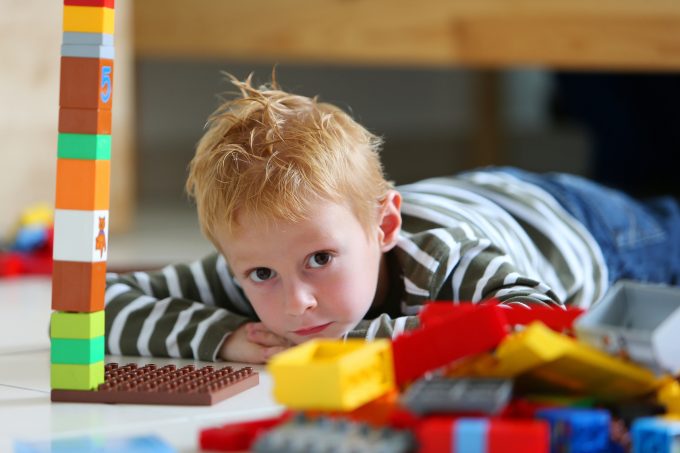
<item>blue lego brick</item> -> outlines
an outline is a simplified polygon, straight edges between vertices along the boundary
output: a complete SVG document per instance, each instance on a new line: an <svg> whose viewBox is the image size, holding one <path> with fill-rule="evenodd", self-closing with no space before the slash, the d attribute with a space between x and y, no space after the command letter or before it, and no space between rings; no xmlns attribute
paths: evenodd
<svg viewBox="0 0 680 453"><path fill-rule="evenodd" d="M63 35L62 43L66 45L83 45L106 46L114 46L114 39L112 34L98 33L72 32L64 32Z"/></svg>
<svg viewBox="0 0 680 453"><path fill-rule="evenodd" d="M603 453L608 451L610 440L609 434L611 421L611 416L609 412L603 409L571 408L553 408L538 410L535 417L545 420L550 424L551 436L551 453L565 452L576 453Z"/></svg>
<svg viewBox="0 0 680 453"><path fill-rule="evenodd" d="M479 453L487 453L488 449L487 444L489 425L489 421L486 419L462 418L455 421L454 430L451 452Z"/></svg>
<svg viewBox="0 0 680 453"><path fill-rule="evenodd" d="M55 439L50 441L32 442L16 441L14 447L14 453L116 453L120 452L133 453L176 453L177 450L170 446L158 437L149 435L124 438L111 438L104 436L88 436L72 438Z"/></svg>
<svg viewBox="0 0 680 453"><path fill-rule="evenodd" d="M680 421L675 421L665 420L658 418L644 417L635 420L631 428L633 453L645 453L649 452L658 453L674 453L680 451Z"/></svg>

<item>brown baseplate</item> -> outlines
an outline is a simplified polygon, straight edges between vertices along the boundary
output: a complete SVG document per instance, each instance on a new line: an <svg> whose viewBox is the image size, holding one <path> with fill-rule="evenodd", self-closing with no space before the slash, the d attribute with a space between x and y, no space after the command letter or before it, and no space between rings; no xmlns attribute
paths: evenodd
<svg viewBox="0 0 680 453"><path fill-rule="evenodd" d="M99 386L97 390L74 390L52 389L50 399L54 402L148 404L183 405L212 405L257 385L259 381L259 374L250 367L235 369L229 366L218 368L211 366L197 367L192 364L178 368L175 364L159 367L154 364L139 366L135 364L120 366L116 363L108 363L105 367L105 382Z"/></svg>

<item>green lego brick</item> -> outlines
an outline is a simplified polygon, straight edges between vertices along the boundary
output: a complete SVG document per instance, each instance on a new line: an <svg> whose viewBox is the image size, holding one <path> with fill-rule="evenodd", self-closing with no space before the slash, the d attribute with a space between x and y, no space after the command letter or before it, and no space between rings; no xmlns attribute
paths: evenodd
<svg viewBox="0 0 680 453"><path fill-rule="evenodd" d="M51 364L51 389L78 390L91 390L95 389L104 382L105 378L104 367L104 361L100 361L92 364L82 365L84 364Z"/></svg>
<svg viewBox="0 0 680 453"><path fill-rule="evenodd" d="M86 134L64 133L58 133L58 158L98 160L110 160L111 152L111 135L103 134Z"/></svg>
<svg viewBox="0 0 680 453"><path fill-rule="evenodd" d="M104 336L100 336L92 339L75 339L51 338L51 363L56 364L90 364L104 360L105 352Z"/></svg>
<svg viewBox="0 0 680 453"><path fill-rule="evenodd" d="M90 339L103 336L105 331L105 323L104 310L88 313L82 313L62 312L56 311L52 313L50 335L52 338L65 339Z"/></svg>

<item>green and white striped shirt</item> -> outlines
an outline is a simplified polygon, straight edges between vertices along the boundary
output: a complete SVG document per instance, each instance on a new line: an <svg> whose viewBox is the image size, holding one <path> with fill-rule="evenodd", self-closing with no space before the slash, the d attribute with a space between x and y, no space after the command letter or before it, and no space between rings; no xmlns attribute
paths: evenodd
<svg viewBox="0 0 680 453"><path fill-rule="evenodd" d="M508 304L531 304L570 305L586 308L600 299L607 288L607 270L600 250L592 236L545 191L505 173L477 171L450 177L433 178L397 188L403 197L402 209L403 227L397 246L388 253L391 292L381 314L372 311L346 336L367 338L392 337L418 325L417 315L426 300L466 301L477 302L494 297ZM123 275L111 274L107 277L106 310L107 352L114 354L181 357L215 360L220 346L228 334L243 323L257 319L253 309L231 274L224 257L216 253L193 263L168 266L157 272L137 272Z"/></svg>

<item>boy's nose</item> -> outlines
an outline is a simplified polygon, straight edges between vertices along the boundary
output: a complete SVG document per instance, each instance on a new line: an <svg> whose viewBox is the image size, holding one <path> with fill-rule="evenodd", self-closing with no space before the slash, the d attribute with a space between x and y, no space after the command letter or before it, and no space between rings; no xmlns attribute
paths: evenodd
<svg viewBox="0 0 680 453"><path fill-rule="evenodd" d="M313 293L310 288L308 288L303 285L291 285L287 290L285 296L285 306L286 314L290 315L299 316L309 309L316 307L317 303Z"/></svg>

